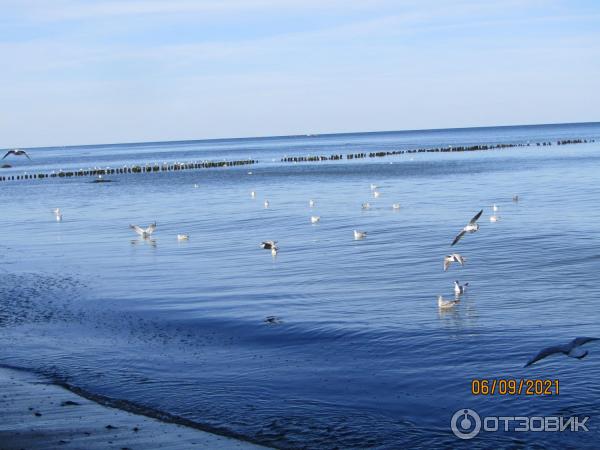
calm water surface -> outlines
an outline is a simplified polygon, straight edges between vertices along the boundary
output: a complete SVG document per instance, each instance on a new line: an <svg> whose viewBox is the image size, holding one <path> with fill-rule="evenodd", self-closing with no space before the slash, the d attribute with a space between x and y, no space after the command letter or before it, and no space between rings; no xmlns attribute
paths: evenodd
<svg viewBox="0 0 600 450"><path fill-rule="evenodd" d="M261 161L257 166L183 172L114 176L114 183L94 184L87 178L7 182L0 184L0 346L0 363L49 373L90 392L142 405L280 448L462 448L595 448L600 436L600 346L591 345L586 359L555 358L524 370L523 364L542 347L583 335L600 336L600 245L600 143L462 153L414 154L347 162L279 164L283 155L327 154L483 143L519 143L576 138L600 138L600 123L527 127L515 127L34 149L30 151L33 161L14 159L6 173L153 162L252 157ZM591 416L588 433L482 433L472 441L459 441L450 430L450 417L461 408L472 408L483 416L568 415ZM558 397L475 397L469 392L472 378L559 378L562 392ZM468 259L465 267L442 271L442 261L456 232L481 208L485 209L479 233L466 236L455 248ZM455 311L439 312L435 296L452 297L452 281L470 282L470 290ZM159 225L152 241L138 240L128 227L131 222L146 225L156 220ZM275 258L258 246L263 239L278 239L281 253ZM367 230L368 238L355 242L352 229ZM493 203L499 205L499 222L489 223ZM380 185L381 197L373 199L369 184ZM56 222L51 210L61 207L64 221ZM281 324L265 324L266 316L278 316ZM177 242L178 233L190 234L189 242ZM310 215L321 215L321 222L311 225ZM373 208L360 210L366 200Z"/></svg>

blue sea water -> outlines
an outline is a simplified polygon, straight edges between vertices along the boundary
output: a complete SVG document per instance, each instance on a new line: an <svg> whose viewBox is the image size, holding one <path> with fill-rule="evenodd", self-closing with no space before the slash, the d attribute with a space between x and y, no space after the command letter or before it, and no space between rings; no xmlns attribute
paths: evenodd
<svg viewBox="0 0 600 450"><path fill-rule="evenodd" d="M89 178L16 181L0 183L0 363L50 374L88 392L147 407L278 448L597 448L600 426L600 346L589 344L590 356L581 360L555 356L526 369L522 365L542 347L587 335L600 337L600 245L600 142L562 146L522 147L466 153L421 153L360 160L292 164L279 162L284 155L351 153L465 145L549 141L580 138L600 139L599 123L174 142L30 149L31 160L13 158L5 174L153 162L255 158L258 165L192 171L112 176L114 183L93 184ZM456 438L449 427L453 413L469 407L483 416L590 416L587 433L483 432L469 442ZM560 396L472 396L471 380L475 378L559 378ZM482 207L481 229L452 248L468 258L464 267L441 268L455 233ZM470 288L456 309L440 312L436 295L453 298L452 281L469 282ZM141 240L127 227L131 222L145 226L155 220L158 225L152 241ZM258 246L266 238L280 242L277 258ZM367 239L354 241L353 229L368 231ZM498 204L498 222L490 223L491 204ZM369 184L379 184L380 198L373 198ZM51 209L63 210L63 222L56 222ZM277 316L281 323L265 323L266 316ZM176 240L179 233L190 234L189 242ZM320 223L310 224L310 215L321 215ZM371 210L360 208L368 200Z"/></svg>

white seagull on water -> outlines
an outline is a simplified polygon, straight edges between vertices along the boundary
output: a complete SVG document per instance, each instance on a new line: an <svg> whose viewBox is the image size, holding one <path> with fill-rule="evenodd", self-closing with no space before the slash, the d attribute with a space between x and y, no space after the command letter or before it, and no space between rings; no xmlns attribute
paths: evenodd
<svg viewBox="0 0 600 450"><path fill-rule="evenodd" d="M309 207L312 208L315 206L315 201L311 199L310 201L309 199Z"/></svg>
<svg viewBox="0 0 600 450"><path fill-rule="evenodd" d="M314 224L318 223L320 220L321 219L320 216L311 216L310 219L311 223Z"/></svg>
<svg viewBox="0 0 600 450"><path fill-rule="evenodd" d="M453 254L445 256L444 259L444 271L446 271L453 262L457 262L458 263L462 266L464 266L465 258L461 255L457 253L453 253Z"/></svg>
<svg viewBox="0 0 600 450"><path fill-rule="evenodd" d="M465 293L469 283L465 283L464 285L460 285L460 284L457 279L455 282L454 280L454 291L456 296L461 295Z"/></svg>
<svg viewBox="0 0 600 450"><path fill-rule="evenodd" d="M56 221L58 222L62 221L62 213L60 209L61 208L55 208L53 211L53 212L55 215Z"/></svg>
<svg viewBox="0 0 600 450"><path fill-rule="evenodd" d="M524 367L527 367L542 359L554 354L564 354L572 358L581 359L588 355L588 351L580 348L583 345L589 342L599 340L599 338L589 337L578 337L566 344L549 347L543 349L536 355L529 360Z"/></svg>
<svg viewBox="0 0 600 450"><path fill-rule="evenodd" d="M451 245L452 246L459 242L462 237L467 233L473 233L479 230L479 226L477 223L477 221L483 213L483 209L477 213L461 231L455 238Z"/></svg>
<svg viewBox="0 0 600 450"><path fill-rule="evenodd" d="M142 228L137 225L130 225L129 227L135 231L140 236L145 239L151 236L154 231L155 231L156 227L156 222L153 223L146 228Z"/></svg>
<svg viewBox="0 0 600 450"><path fill-rule="evenodd" d="M354 238L355 240L359 240L364 238L367 236L367 232L358 230L354 230Z"/></svg>
<svg viewBox="0 0 600 450"><path fill-rule="evenodd" d="M454 300L450 300L444 299L441 295L439 296L438 297L438 307L441 309L449 309L454 307L460 303L460 300L456 299Z"/></svg>

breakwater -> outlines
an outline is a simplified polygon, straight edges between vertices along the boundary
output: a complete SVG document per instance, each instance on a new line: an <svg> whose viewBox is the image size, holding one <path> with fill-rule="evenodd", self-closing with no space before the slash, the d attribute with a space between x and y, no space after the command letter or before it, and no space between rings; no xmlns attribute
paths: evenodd
<svg viewBox="0 0 600 450"><path fill-rule="evenodd" d="M165 163L137 164L113 168L109 167L73 170L63 170L48 172L24 172L24 174L0 176L0 181L8 181L38 179L57 178L96 177L109 175L130 174L137 174L191 170L218 168L248 165L255 164L258 160L248 159L246 160L222 161L207 161L176 163Z"/></svg>
<svg viewBox="0 0 600 450"><path fill-rule="evenodd" d="M398 155L420 153L455 152L480 151L520 147L525 147L536 146L541 147L557 145L579 144L584 143L595 142L595 139L571 139L569 140L560 140L555 142L549 141L530 143L491 144L467 146L453 146L399 150L370 152L366 153L363 152L359 153L319 155L295 156L285 156L281 158L281 162L293 163L308 162L333 161L384 157Z"/></svg>

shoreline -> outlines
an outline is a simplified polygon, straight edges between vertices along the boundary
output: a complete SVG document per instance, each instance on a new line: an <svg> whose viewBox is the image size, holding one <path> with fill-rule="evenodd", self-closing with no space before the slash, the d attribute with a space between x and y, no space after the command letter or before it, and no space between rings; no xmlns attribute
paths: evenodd
<svg viewBox="0 0 600 450"><path fill-rule="evenodd" d="M268 448L218 430L200 426L189 421L146 408L91 394L48 377L27 370L1 365L0 373L0 450L22 449L35 450L60 448L97 450L112 449L151 449L208 448L218 450L241 449L263 449Z"/></svg>

